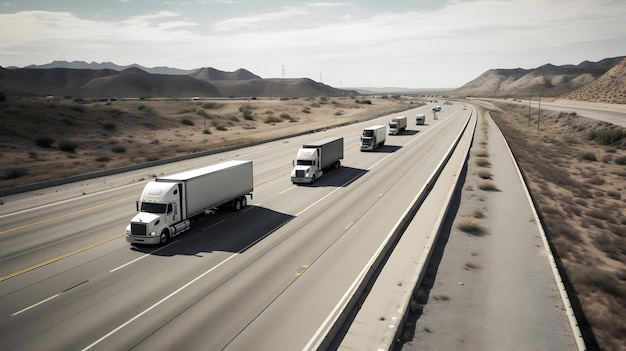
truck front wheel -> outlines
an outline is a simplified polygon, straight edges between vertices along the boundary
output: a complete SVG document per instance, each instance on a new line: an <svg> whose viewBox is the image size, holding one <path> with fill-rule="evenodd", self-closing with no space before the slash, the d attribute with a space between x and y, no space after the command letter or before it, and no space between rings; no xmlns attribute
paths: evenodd
<svg viewBox="0 0 626 351"><path fill-rule="evenodd" d="M170 237L169 232L166 228L165 230L163 230L160 236L160 244L165 244L169 241Z"/></svg>

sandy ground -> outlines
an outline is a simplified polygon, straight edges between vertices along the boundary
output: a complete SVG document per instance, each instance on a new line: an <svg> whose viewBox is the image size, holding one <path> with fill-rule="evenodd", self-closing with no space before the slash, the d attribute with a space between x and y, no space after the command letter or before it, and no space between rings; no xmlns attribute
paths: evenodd
<svg viewBox="0 0 626 351"><path fill-rule="evenodd" d="M447 240L443 253L437 260L438 266L431 266L425 284L432 285L421 316L409 318L405 335L413 335L400 349L405 351L412 350L576 350L577 348L541 237L531 209L520 181L502 136L492 120L484 115L479 118L479 125L468 164L467 176L460 195L460 203L456 212L449 215L448 233L442 234ZM489 150L490 171L497 190L480 190L480 184L486 181L477 174L485 169L476 164L476 150ZM469 233L459 229L459 224L470 219L477 221L477 229Z"/></svg>
<svg viewBox="0 0 626 351"><path fill-rule="evenodd" d="M418 99L401 99L377 96L356 98L331 98L327 97L279 99L168 100L149 100L83 101L79 103L69 100L14 100L0 105L0 189L21 185L106 170L158 160L162 160L310 131L366 120L418 106ZM74 151L62 151L58 148L66 140L77 145ZM54 142L48 147L41 147L35 142L43 137L50 138ZM358 103L368 99L372 104Z"/></svg>

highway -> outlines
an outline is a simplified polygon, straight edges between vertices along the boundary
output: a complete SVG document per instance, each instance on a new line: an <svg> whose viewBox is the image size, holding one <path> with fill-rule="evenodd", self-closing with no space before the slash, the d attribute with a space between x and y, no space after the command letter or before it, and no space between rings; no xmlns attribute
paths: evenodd
<svg viewBox="0 0 626 351"><path fill-rule="evenodd" d="M306 350L315 348L371 261L430 176L468 122L471 109L464 110L461 102L444 108L434 121L429 105L362 123L268 143L114 177L116 185L103 190L64 199L51 195L48 203L42 196L32 201L25 197L5 198L0 215L0 336L5 350L64 350L191 349L214 350ZM190 231L163 247L132 247L123 238L124 228L135 213L135 203L149 175L171 173L229 159L254 160L254 197L242 212L218 211L194 223ZM289 179L292 161L300 145L331 136L344 136L345 156L341 168L329 173L312 185L295 187ZM409 116L408 131L402 135L387 137L386 145L375 152L361 152L358 147L361 129L376 124L386 124L391 116ZM413 118L418 113L427 113L427 125L416 126ZM129 176L137 181L118 181Z"/></svg>

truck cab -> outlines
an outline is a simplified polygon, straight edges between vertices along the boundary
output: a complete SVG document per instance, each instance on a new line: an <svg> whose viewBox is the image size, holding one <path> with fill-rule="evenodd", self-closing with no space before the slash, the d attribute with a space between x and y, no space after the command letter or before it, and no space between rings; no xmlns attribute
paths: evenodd
<svg viewBox="0 0 626 351"><path fill-rule="evenodd" d="M293 171L292 169L291 179L293 183L312 183L323 175L323 171L320 167L319 152L317 148L302 148L298 150Z"/></svg>
<svg viewBox="0 0 626 351"><path fill-rule="evenodd" d="M181 221L180 194L180 190L177 183L158 182L153 181L146 184L139 201L137 201L137 209L138 213L132 218L130 223L126 228L126 238L128 242L139 244L162 244L167 242L171 238L190 228L190 221Z"/></svg>
<svg viewBox="0 0 626 351"><path fill-rule="evenodd" d="M361 140L361 144L360 151L370 150L374 150L378 147L384 145L386 138L386 125L378 125L371 127L365 128L362 133Z"/></svg>

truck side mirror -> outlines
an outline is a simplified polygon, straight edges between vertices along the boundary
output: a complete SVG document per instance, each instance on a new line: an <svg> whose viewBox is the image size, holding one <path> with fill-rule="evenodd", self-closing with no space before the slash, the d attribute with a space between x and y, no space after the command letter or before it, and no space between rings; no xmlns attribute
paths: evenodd
<svg viewBox="0 0 626 351"><path fill-rule="evenodd" d="M139 201L136 201L136 211L139 212Z"/></svg>
<svg viewBox="0 0 626 351"><path fill-rule="evenodd" d="M295 167L295 160L292 160L292 166Z"/></svg>

